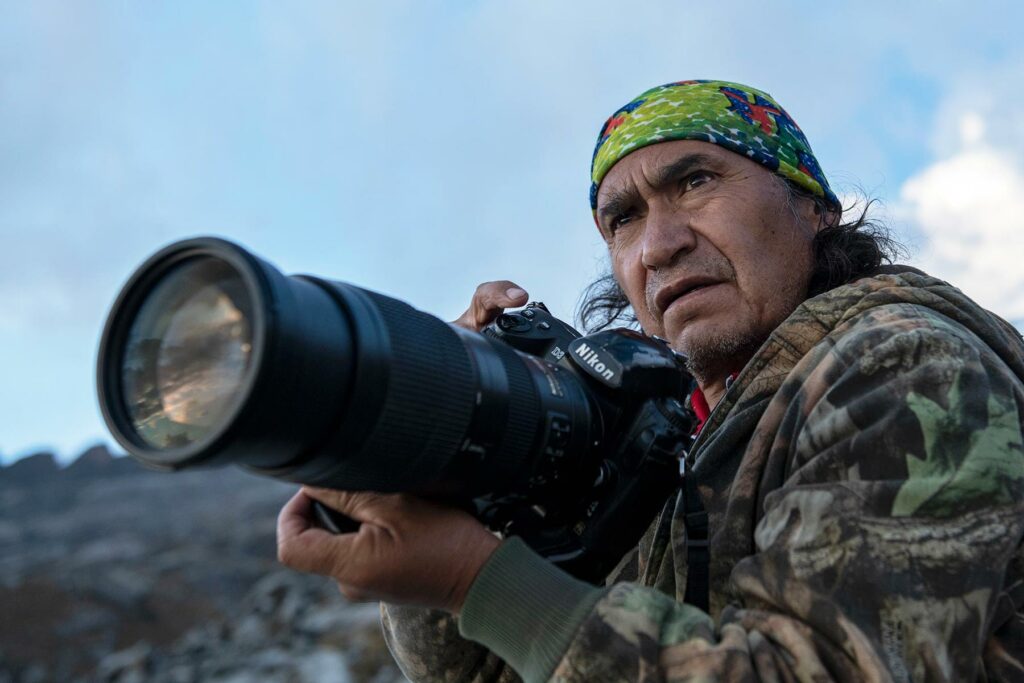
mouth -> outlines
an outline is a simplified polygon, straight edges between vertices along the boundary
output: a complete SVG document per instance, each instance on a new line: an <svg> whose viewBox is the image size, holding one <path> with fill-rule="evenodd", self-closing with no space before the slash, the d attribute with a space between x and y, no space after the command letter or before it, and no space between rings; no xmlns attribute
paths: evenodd
<svg viewBox="0 0 1024 683"><path fill-rule="evenodd" d="M659 290L655 297L655 306L659 314L664 315L667 309L675 302L689 297L696 293L722 283L718 280L706 277L689 277L671 284Z"/></svg>

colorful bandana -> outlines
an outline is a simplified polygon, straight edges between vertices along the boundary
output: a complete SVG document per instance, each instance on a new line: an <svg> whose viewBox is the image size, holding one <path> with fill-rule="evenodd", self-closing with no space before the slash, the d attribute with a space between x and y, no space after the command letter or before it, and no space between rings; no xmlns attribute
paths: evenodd
<svg viewBox="0 0 1024 683"><path fill-rule="evenodd" d="M840 203L830 188L805 136L795 122L771 96L754 88L726 81L690 80L672 83L650 89L614 113L601 128L592 161L590 199L592 210L596 211L598 191L601 182L611 168L621 159L639 148L665 141L691 139L717 144L759 163L837 207Z"/></svg>

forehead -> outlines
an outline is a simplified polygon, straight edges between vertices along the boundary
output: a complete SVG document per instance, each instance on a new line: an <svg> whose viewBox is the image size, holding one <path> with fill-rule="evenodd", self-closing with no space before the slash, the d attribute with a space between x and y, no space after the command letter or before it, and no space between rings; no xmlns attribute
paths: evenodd
<svg viewBox="0 0 1024 683"><path fill-rule="evenodd" d="M676 140L645 146L624 157L613 166L602 181L598 193L598 205L607 200L610 195L635 186L638 180L651 178L659 170L687 156L702 157L714 164L725 167L740 166L754 163L733 152L711 143L693 140Z"/></svg>

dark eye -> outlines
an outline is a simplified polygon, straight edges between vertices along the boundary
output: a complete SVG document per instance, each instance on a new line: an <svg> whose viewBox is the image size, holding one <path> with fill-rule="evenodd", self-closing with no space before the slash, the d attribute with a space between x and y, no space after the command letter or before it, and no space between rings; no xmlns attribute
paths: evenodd
<svg viewBox="0 0 1024 683"><path fill-rule="evenodd" d="M700 170L689 174L682 181L683 190L687 191L695 189L709 182L713 177L710 171Z"/></svg>
<svg viewBox="0 0 1024 683"><path fill-rule="evenodd" d="M625 213L613 216L609 222L609 228L610 232L615 233L616 231L630 222L636 217L631 213Z"/></svg>

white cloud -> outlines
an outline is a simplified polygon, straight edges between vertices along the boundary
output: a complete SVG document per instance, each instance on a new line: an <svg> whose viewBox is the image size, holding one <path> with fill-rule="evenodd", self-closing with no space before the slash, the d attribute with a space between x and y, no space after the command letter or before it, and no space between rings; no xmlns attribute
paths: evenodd
<svg viewBox="0 0 1024 683"><path fill-rule="evenodd" d="M986 140L986 131L991 128L979 112L969 111L962 114L956 124L959 134L959 148L951 155L935 162L907 180L901 188L898 214L920 231L925 240L919 260L925 270L958 286L982 305L1020 326L1024 319L1024 171L1023 159L1004 148L998 148Z"/></svg>

